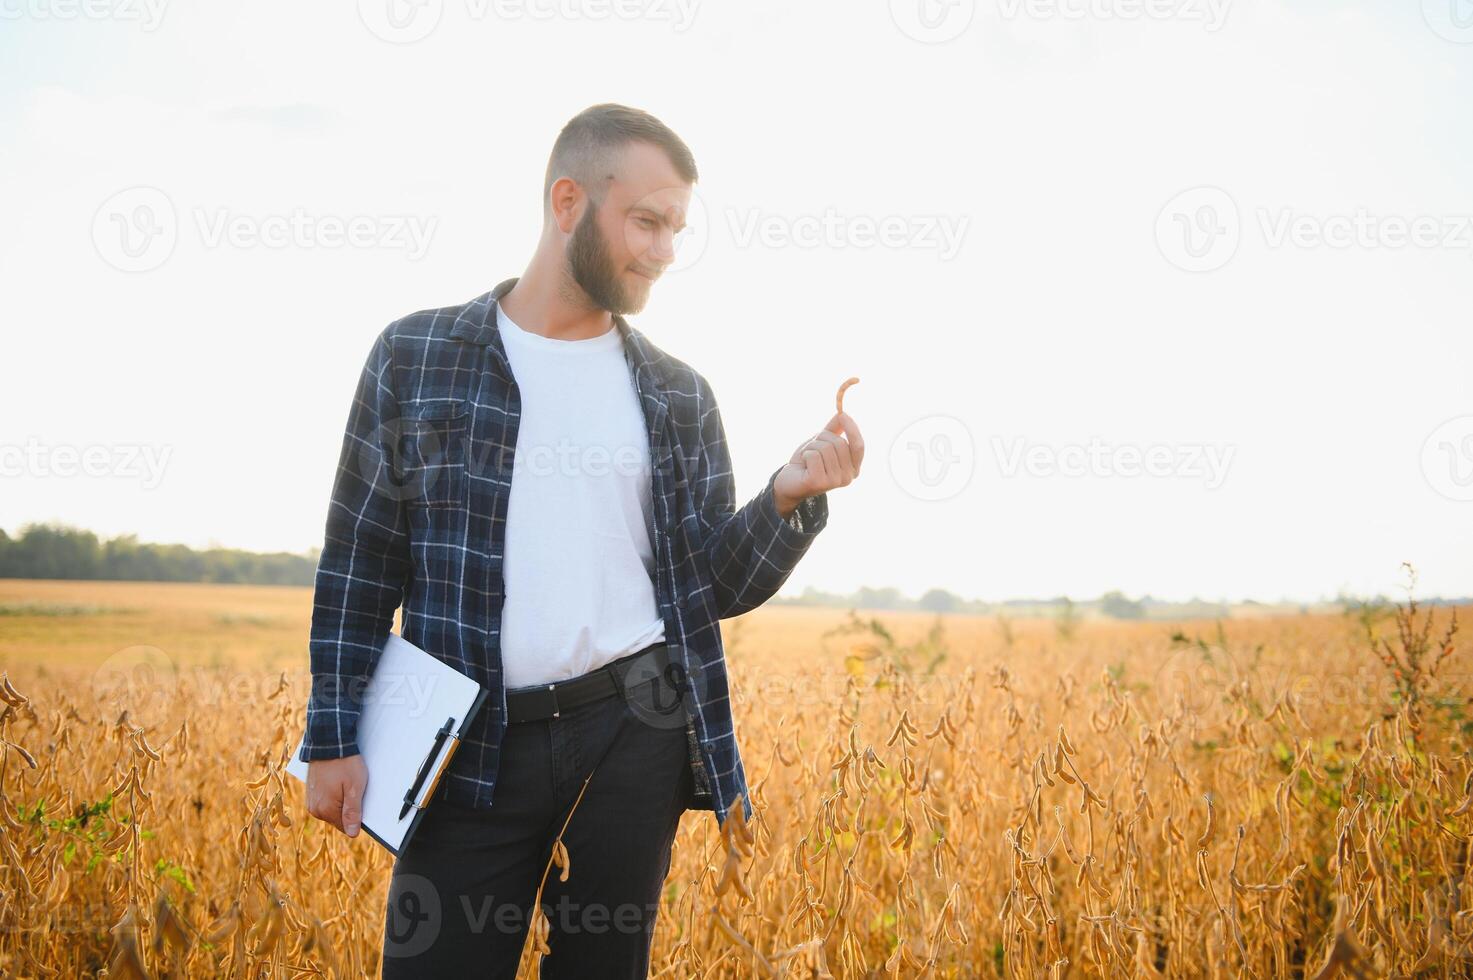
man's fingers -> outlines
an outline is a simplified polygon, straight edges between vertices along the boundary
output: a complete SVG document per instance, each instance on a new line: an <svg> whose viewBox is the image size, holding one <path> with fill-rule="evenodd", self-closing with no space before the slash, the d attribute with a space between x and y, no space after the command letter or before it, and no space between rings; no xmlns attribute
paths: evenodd
<svg viewBox="0 0 1473 980"><path fill-rule="evenodd" d="M308 811L316 818L328 823L341 831L342 798L339 794L325 790L321 786L317 786L309 801Z"/></svg>
<svg viewBox="0 0 1473 980"><path fill-rule="evenodd" d="M810 446L802 451L805 468L811 473L817 475L820 480L826 483L828 478L826 464L822 453L819 449Z"/></svg>
<svg viewBox="0 0 1473 980"><path fill-rule="evenodd" d="M344 787L340 829L350 837L356 836L361 825L362 813L362 798L365 787L356 780L347 780Z"/></svg>
<svg viewBox="0 0 1473 980"><path fill-rule="evenodd" d="M856 422L848 413L839 413L836 417L843 427L857 475L862 465L864 454L864 441Z"/></svg>
<svg viewBox="0 0 1473 980"><path fill-rule="evenodd" d="M832 436L836 439L840 437L836 434L842 433L848 445L851 459L854 465L854 475L858 475L864 457L864 442L856 422L847 412L838 412L828 422L820 436Z"/></svg>
<svg viewBox="0 0 1473 980"><path fill-rule="evenodd" d="M847 485L852 479L852 465L848 465L845 460L840 458L842 447L839 441L825 441L820 445L820 450L824 457L830 481L837 481L839 485Z"/></svg>
<svg viewBox="0 0 1473 980"><path fill-rule="evenodd" d="M859 465L853 454L853 448L846 438L835 437L833 444L840 461L847 483L852 481L859 473Z"/></svg>
<svg viewBox="0 0 1473 980"><path fill-rule="evenodd" d="M844 480L845 485L853 480L858 472L858 466L853 462L851 447L845 439L828 431L823 431L814 438L820 442L820 448L825 448L834 453L830 473Z"/></svg>
<svg viewBox="0 0 1473 980"><path fill-rule="evenodd" d="M796 456L813 475L826 486L846 486L859 475L864 455L864 441L853 418L844 412L837 412L822 430L800 447Z"/></svg>

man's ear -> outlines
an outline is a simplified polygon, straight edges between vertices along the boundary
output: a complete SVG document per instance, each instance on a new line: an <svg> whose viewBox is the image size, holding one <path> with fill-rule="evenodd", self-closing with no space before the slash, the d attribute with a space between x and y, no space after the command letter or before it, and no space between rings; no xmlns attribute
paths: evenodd
<svg viewBox="0 0 1473 980"><path fill-rule="evenodd" d="M557 179L550 188L549 201L553 220L561 232L566 235L571 234L581 216L581 207L589 207L591 203L574 179L565 176Z"/></svg>

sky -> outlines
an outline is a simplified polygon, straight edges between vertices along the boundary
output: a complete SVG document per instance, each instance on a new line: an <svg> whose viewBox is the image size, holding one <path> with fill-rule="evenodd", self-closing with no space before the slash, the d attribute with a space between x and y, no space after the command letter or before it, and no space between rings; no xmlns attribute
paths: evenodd
<svg viewBox="0 0 1473 980"><path fill-rule="evenodd" d="M350 396L372 341L386 324L412 311L465 302L524 270L540 232L542 171L559 128L587 105L615 101L653 112L691 146L701 174L678 260L631 323L708 378L719 400L743 502L830 416L838 383L858 375L845 400L868 446L860 478L828 493L830 520L782 591L945 588L968 598L1127 595L1278 600L1395 591L1412 561L1422 594L1473 595L1473 71L1473 11L1466 0L1398 4L1208 0L868 0L864 3L667 0L451 0L222 4L132 0L0 0L0 361L0 527L52 520L149 541L293 551L318 546Z"/></svg>

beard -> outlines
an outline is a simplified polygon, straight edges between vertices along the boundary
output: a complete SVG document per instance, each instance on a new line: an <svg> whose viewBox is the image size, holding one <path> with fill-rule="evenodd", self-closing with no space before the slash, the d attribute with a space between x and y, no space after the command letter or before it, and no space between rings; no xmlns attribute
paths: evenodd
<svg viewBox="0 0 1473 980"><path fill-rule="evenodd" d="M637 313L643 308L644 300L631 296L623 283L619 270L615 268L605 239L595 220L596 207L590 206L576 225L567 248L567 269L571 278L597 308L619 315Z"/></svg>

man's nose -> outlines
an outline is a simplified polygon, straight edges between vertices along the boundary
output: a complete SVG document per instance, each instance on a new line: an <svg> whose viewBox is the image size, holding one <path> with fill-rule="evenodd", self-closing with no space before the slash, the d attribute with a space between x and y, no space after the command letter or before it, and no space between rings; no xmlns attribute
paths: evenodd
<svg viewBox="0 0 1473 980"><path fill-rule="evenodd" d="M650 258L661 270L673 262L675 257L675 233L667 226L661 226L654 238L650 253Z"/></svg>

